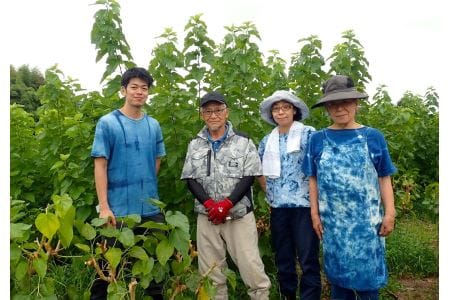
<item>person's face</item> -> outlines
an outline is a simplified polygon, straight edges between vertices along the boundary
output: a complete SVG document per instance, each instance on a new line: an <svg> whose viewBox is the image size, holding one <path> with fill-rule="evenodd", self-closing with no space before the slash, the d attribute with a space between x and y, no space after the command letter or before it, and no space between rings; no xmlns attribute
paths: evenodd
<svg viewBox="0 0 450 300"><path fill-rule="evenodd" d="M224 128L228 117L228 110L225 104L217 102L209 102L201 108L201 116L206 125L211 132L219 131Z"/></svg>
<svg viewBox="0 0 450 300"><path fill-rule="evenodd" d="M278 125L282 127L289 126L294 122L294 116L297 112L292 104L286 101L282 100L277 102L276 102L272 105L271 110L272 116L274 120Z"/></svg>
<svg viewBox="0 0 450 300"><path fill-rule="evenodd" d="M147 83L143 80L139 78L132 78L126 87L121 87L121 93L125 98L126 104L136 108L141 108L145 103L148 97L149 89Z"/></svg>
<svg viewBox="0 0 450 300"><path fill-rule="evenodd" d="M351 123L355 121L356 114L357 108L357 99L347 99L345 100L332 101L325 103L325 107L329 114L329 115L335 124L343 126Z"/></svg>

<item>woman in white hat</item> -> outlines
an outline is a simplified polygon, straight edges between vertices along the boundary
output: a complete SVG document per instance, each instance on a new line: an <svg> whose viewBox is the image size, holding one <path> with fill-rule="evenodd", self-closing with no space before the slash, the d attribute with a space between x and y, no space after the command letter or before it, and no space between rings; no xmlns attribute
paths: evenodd
<svg viewBox="0 0 450 300"><path fill-rule="evenodd" d="M307 143L310 135L315 129L300 122L309 116L309 111L304 102L288 91L277 91L260 104L261 118L272 125L276 126L271 133L265 136L259 145L259 154L262 160L263 170L263 190L265 177L266 181L266 197L271 208L270 220L273 245L275 252L275 259L279 284L281 293L288 299L296 299L296 293L298 285L298 276L296 270L296 262L297 258L302 270L302 276L300 282L300 299L320 299L321 293L321 286L319 256L319 240L312 227L308 190L308 177L302 173L301 166L307 147Z"/></svg>
<svg viewBox="0 0 450 300"><path fill-rule="evenodd" d="M390 234L394 228L395 212L393 190L390 176L397 171L392 163L384 136L378 130L359 124L355 118L357 112L359 99L366 99L368 95L357 91L350 77L337 75L326 81L323 87L324 96L312 107L324 107L333 122L331 126L312 134L303 167L304 173L310 176L310 190L311 212L314 230L322 241L325 273L331 284L331 299L378 299L378 290L387 284L388 274L385 259L385 242L384 237Z"/></svg>

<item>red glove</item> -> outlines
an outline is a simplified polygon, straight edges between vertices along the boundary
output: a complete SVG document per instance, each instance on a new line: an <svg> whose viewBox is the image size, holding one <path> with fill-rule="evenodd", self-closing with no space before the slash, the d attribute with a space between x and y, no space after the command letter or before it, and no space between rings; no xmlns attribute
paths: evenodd
<svg viewBox="0 0 450 300"><path fill-rule="evenodd" d="M206 200L206 202L205 200L203 204L207 211L211 210L215 205L215 201L212 199L210 198Z"/></svg>
<svg viewBox="0 0 450 300"><path fill-rule="evenodd" d="M233 203L227 198L226 198L222 200L216 203L215 202L215 207L209 211L209 219L214 223L212 224L216 224L224 223L226 217L227 217L229 210L233 207Z"/></svg>

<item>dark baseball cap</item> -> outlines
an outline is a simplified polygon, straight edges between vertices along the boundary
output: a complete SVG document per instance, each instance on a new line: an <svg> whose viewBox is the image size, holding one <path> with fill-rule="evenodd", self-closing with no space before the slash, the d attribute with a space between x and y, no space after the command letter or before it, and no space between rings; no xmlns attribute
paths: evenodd
<svg viewBox="0 0 450 300"><path fill-rule="evenodd" d="M223 95L218 92L214 91L208 93L201 98L200 105L202 107L208 103L213 101L216 102L227 105L226 101Z"/></svg>

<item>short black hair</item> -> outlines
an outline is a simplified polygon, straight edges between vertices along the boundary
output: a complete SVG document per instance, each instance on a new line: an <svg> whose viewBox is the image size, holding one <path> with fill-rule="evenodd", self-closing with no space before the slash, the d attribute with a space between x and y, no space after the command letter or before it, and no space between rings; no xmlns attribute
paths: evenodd
<svg viewBox="0 0 450 300"><path fill-rule="evenodd" d="M139 67L134 67L129 69L122 75L121 84L122 87L127 87L127 84L128 86L130 80L134 78L138 78L146 82L149 88L150 87L151 87L153 83L154 79L153 78L146 69Z"/></svg>

